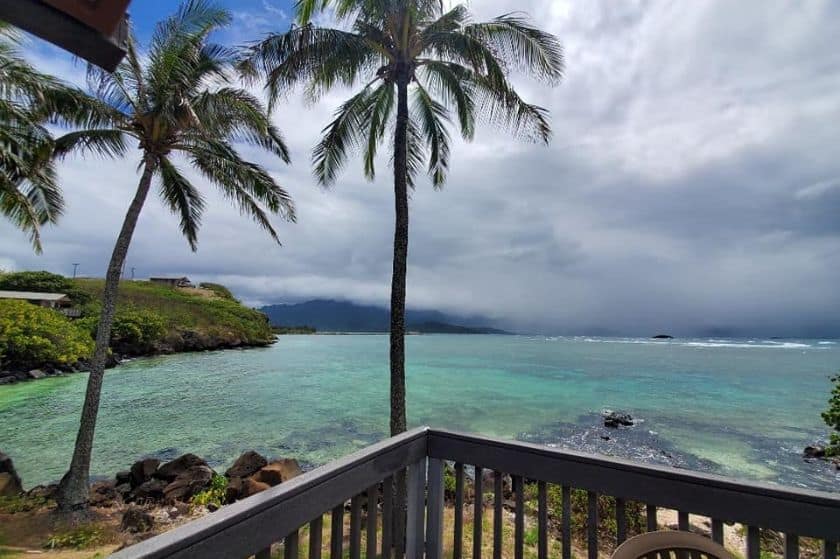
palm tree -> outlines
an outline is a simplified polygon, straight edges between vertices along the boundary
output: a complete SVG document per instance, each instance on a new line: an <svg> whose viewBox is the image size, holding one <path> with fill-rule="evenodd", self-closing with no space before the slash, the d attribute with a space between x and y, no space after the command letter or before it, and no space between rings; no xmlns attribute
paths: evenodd
<svg viewBox="0 0 840 559"><path fill-rule="evenodd" d="M84 509L88 496L88 482L92 445L121 269L141 211L153 180L157 179L162 200L180 219L180 228L192 249L196 250L198 229L205 203L202 193L180 170L174 157L178 154L278 242L278 236L268 217L274 213L294 221L293 200L263 168L240 157L232 143L243 142L261 147L288 163L288 152L279 132L272 124L261 102L245 91L230 84L235 53L232 49L208 42L208 34L232 21L229 13L203 0L185 1L176 14L158 24L145 57L139 54L133 37L128 43L127 56L112 75L92 67L89 71L90 86L97 98L111 107L112 125L74 131L56 140L56 154L63 155L76 148L110 156L126 155L129 139L135 140L139 149L141 177L116 242L107 270L100 318L80 426L70 467L59 485L58 502L61 509Z"/></svg>
<svg viewBox="0 0 840 559"><path fill-rule="evenodd" d="M29 235L35 251L40 253L42 249L40 230L42 225L55 223L63 211L63 198L56 180L53 155L54 140L47 127L50 123L85 125L98 122L99 104L79 90L69 87L55 78L39 72L21 56L18 47L21 41L21 35L7 24L0 22L0 213Z"/></svg>
<svg viewBox="0 0 840 559"><path fill-rule="evenodd" d="M506 14L485 23L472 23L468 9L461 4L445 12L442 0L300 0L297 5L301 24L284 33L272 34L250 47L239 68L247 78L265 77L270 103L297 84L304 84L307 97L314 101L334 86L362 87L339 108L312 154L316 179L325 187L333 184L352 151L362 151L366 178L373 180L378 146L387 137L392 146L396 219L394 236L390 336L390 429L392 436L406 430L404 354L406 271L409 220L408 191L424 165L435 189L444 186L450 159L450 126L456 126L465 140L473 140L477 119L503 127L519 137L547 143L551 135L546 109L524 102L510 83L510 71L518 71L552 84L559 83L563 70L562 46L554 36L538 29L522 14ZM307 22L314 11L333 4L338 19L349 23L349 30L322 28Z"/></svg>

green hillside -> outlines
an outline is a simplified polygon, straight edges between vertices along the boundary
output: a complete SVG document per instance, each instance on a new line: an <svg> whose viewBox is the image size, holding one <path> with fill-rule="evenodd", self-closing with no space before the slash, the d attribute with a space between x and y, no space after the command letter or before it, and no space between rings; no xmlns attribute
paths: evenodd
<svg viewBox="0 0 840 559"><path fill-rule="evenodd" d="M223 286L211 284L203 288L178 289L142 281L124 281L120 284L118 307L111 338L111 348L116 356L136 356L178 352L269 345L275 336L265 315L242 305ZM68 293L81 314L81 318L69 319L55 311L19 301L0 300L0 369L24 371L35 368L67 370L83 369L92 349L92 341L96 330L104 281L100 279L85 279L71 280L42 272L23 272L15 274L0 275L0 289L25 290Z"/></svg>
<svg viewBox="0 0 840 559"><path fill-rule="evenodd" d="M244 306L232 297L226 289L214 286L210 289L178 289L142 281L123 281L120 285L118 303L118 315L133 311L155 316L163 322L163 330L158 339L153 342L155 352L184 351L255 345L267 345L273 341L274 335L264 314ZM80 279L75 282L80 289L91 296L94 302L85 306L85 314L95 321L96 313L104 285L104 281L99 279ZM112 339L112 345L116 351L124 349L121 353L146 353L143 348L119 348L119 340Z"/></svg>

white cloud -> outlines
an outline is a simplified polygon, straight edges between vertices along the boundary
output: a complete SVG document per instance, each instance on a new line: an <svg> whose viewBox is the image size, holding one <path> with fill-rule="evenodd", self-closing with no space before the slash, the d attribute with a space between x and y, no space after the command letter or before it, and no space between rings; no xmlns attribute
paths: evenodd
<svg viewBox="0 0 840 559"><path fill-rule="evenodd" d="M439 193L422 182L412 197L408 300L411 305L487 314L519 327L571 332L590 330L643 333L654 331L698 332L717 327L789 335L840 331L840 266L840 192L838 178L840 58L834 45L840 10L828 0L794 6L780 1L673 3L659 0L580 2L487 0L471 3L479 20L521 8L565 43L568 70L562 86L552 89L517 78L527 99L551 109L556 136L548 148L515 142L483 126L471 145L454 140L450 183ZM308 107L296 92L279 106L275 117L293 151L294 166L287 167L259 152L247 154L263 163L294 195L300 215L297 225L278 223L284 247L274 245L212 190L196 254L178 236L177 221L153 198L145 208L128 260L140 276L176 272L227 283L245 300L255 303L319 297L340 297L383 304L388 300L393 206L386 147L375 183L366 183L356 159L329 192L317 187L308 166L310 150L347 91L336 91ZM80 274L101 274L136 181L135 160L120 162L71 159L60 169L69 206L61 225L45 233L45 255L33 256L24 236L0 221L0 257L21 266L72 272L71 262L82 262ZM63 77L80 72L61 58L38 61ZM256 27L239 29L244 37L266 23L254 20ZM265 9L261 15L272 24L276 15Z"/></svg>

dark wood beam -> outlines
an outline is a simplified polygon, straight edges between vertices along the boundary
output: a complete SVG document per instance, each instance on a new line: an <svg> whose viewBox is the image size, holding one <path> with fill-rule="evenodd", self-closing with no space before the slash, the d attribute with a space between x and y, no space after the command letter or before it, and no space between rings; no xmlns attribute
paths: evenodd
<svg viewBox="0 0 840 559"><path fill-rule="evenodd" d="M90 26L67 12L39 0L0 0L0 18L20 28L56 45L108 71L113 71L125 55L125 43L128 31L126 16L123 14L114 28L112 13L106 18L89 16ZM108 36L91 25L95 25L101 29L115 29ZM80 18L85 16L76 13Z"/></svg>

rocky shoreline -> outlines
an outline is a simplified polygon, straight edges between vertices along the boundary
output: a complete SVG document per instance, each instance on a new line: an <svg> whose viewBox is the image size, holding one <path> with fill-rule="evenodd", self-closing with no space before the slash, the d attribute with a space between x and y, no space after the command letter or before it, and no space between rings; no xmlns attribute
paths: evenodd
<svg viewBox="0 0 840 559"><path fill-rule="evenodd" d="M174 523L213 512L222 506L251 496L287 481L301 474L302 470L297 460L289 458L269 459L254 451L246 451L224 473L218 473L201 457L189 452L167 462L154 458L144 458L133 463L129 469L117 472L111 479L94 482L91 487L88 503L94 509L118 515L120 530L126 533L128 544L147 538L172 527ZM40 485L26 491L10 457L0 452L0 503L19 503L18 509L28 511L32 508L46 508L52 510L57 485Z"/></svg>
<svg viewBox="0 0 840 559"><path fill-rule="evenodd" d="M184 344L160 344L148 350L135 352L122 347L123 353L112 352L106 364L106 369L114 368L127 360L138 358L177 354L240 349L240 350L266 347L277 341L273 339L264 343L256 343L239 340L223 340L211 338L191 331L191 335L183 334L181 338ZM64 375L89 371L89 363L83 360L70 364L43 364L38 366L0 370L0 386Z"/></svg>

